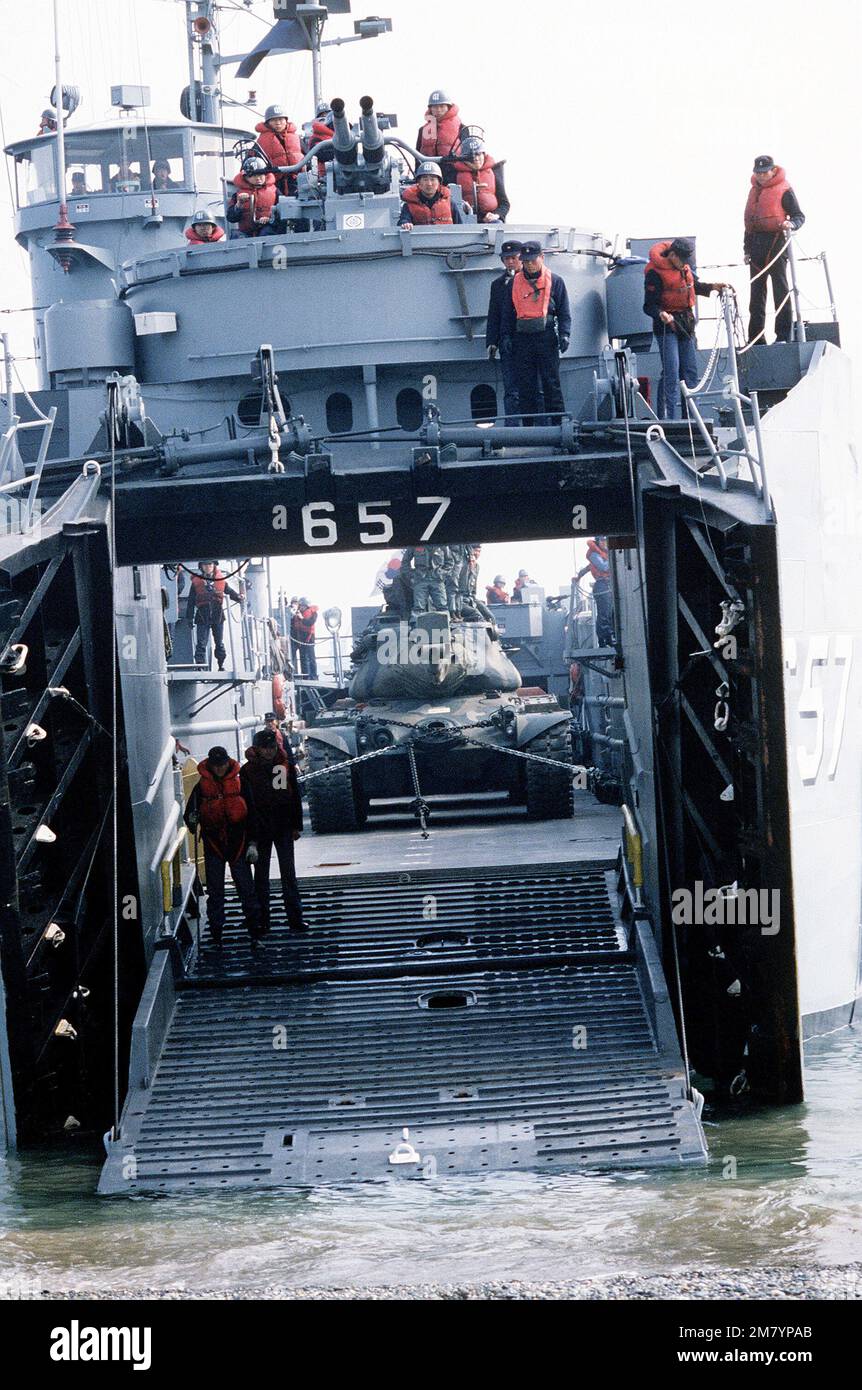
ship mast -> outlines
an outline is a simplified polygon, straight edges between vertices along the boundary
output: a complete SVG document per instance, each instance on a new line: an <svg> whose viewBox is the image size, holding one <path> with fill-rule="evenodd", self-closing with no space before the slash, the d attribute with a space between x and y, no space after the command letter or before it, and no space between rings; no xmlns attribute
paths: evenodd
<svg viewBox="0 0 862 1390"><path fill-rule="evenodd" d="M69 221L67 199L66 195L64 110L61 68L61 53L58 0L53 0L53 19L55 46L55 83L53 95L57 126L55 151L57 190L59 202L59 217L54 229L58 241L73 240L75 228ZM69 269L68 264L61 259L61 265L65 272Z"/></svg>

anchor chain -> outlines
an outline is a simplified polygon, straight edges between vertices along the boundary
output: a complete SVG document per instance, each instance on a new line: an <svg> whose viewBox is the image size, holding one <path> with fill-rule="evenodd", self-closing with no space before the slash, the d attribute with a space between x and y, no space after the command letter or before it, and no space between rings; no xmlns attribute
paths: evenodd
<svg viewBox="0 0 862 1390"><path fill-rule="evenodd" d="M413 742L408 742L407 747L408 756L415 795L412 808L418 816L420 822L422 839L426 839L430 836L427 827L427 817L429 813L429 807L422 798L417 769Z"/></svg>

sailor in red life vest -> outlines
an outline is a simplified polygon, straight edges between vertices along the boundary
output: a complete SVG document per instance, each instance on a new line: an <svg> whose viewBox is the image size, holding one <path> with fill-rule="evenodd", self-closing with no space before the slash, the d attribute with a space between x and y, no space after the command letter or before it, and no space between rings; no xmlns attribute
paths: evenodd
<svg viewBox="0 0 862 1390"><path fill-rule="evenodd" d="M242 794L240 766L222 746L210 748L206 759L198 764L200 779L193 789L187 802L184 818L186 825L196 834L199 828L203 841L207 896L207 918L209 931L215 944L221 943L225 917L224 894L226 869L228 865L241 902L245 925L253 942L259 938L260 912L247 856L247 835L248 805Z"/></svg>
<svg viewBox="0 0 862 1390"><path fill-rule="evenodd" d="M519 407L525 426L535 424L540 410L540 389L551 423L559 423L564 406L560 380L559 357L567 351L571 332L571 314L565 281L545 266L540 242L529 241L524 243L519 254L521 268L513 278L511 292L503 302L500 327L502 338L511 338L513 356L517 372Z"/></svg>
<svg viewBox="0 0 862 1390"><path fill-rule="evenodd" d="M303 126L302 151L306 155L315 145L332 140L334 120L331 108L326 101L320 100L317 105L315 118L311 123ZM325 180L327 165L333 159L331 155L316 155L317 173L318 179Z"/></svg>
<svg viewBox="0 0 862 1390"><path fill-rule="evenodd" d="M318 607L310 604L306 597L300 597L297 602L297 607L291 618L291 641L298 655L301 674L311 679L317 679L318 674L315 649L315 629L318 612Z"/></svg>
<svg viewBox="0 0 862 1390"><path fill-rule="evenodd" d="M503 176L503 165L505 161L495 162L486 151L483 141L471 135L462 141L459 150L460 157L453 164L453 171L466 205L476 213L478 204L477 221L481 223L504 222L510 209L510 204L505 191Z"/></svg>
<svg viewBox="0 0 862 1390"><path fill-rule="evenodd" d="M219 670L223 670L226 654L223 638L224 624L224 601L225 595L240 603L242 595L229 585L219 569L216 561L199 561L199 573L191 577L186 613L186 621L195 625L195 650L194 659L196 664L208 663L207 648L211 631L213 636L214 650Z"/></svg>
<svg viewBox="0 0 862 1390"><path fill-rule="evenodd" d="M470 129L461 122L458 106L451 102L446 92L440 89L436 89L430 93L423 125L418 133L416 148L421 155L443 161L447 183L451 181L452 172L451 163L454 159L463 139L470 136Z"/></svg>
<svg viewBox="0 0 862 1390"><path fill-rule="evenodd" d="M274 234L279 230L275 206L278 198L278 188L274 174L268 170L267 162L261 157L253 155L243 160L241 171L234 178L235 191L229 201L226 213L227 221L237 226L237 234L249 237Z"/></svg>
<svg viewBox="0 0 862 1390"><path fill-rule="evenodd" d="M533 585L536 581L533 580L526 569L520 569L513 586L512 602L523 603L523 598L522 591L525 585Z"/></svg>
<svg viewBox="0 0 862 1390"><path fill-rule="evenodd" d="M281 105L271 105L266 108L264 121L257 124L255 128L258 133L257 147L268 164L275 167L298 164L303 156L299 135L296 125L289 120L287 111ZM277 177L278 190L285 195L295 190L295 176L282 175Z"/></svg>
<svg viewBox="0 0 862 1390"><path fill-rule="evenodd" d="M510 604L510 598L505 588L505 577L501 575L496 575L492 585L486 586L486 600L488 604Z"/></svg>
<svg viewBox="0 0 862 1390"><path fill-rule="evenodd" d="M776 341L790 341L793 316L787 281L787 253L785 248L788 234L801 228L805 220L796 197L783 169L775 165L771 156L763 155L755 159L744 216L745 231L744 244L745 261L750 265L751 277L748 342L763 341L767 291L767 278L771 279L776 316L775 323ZM763 271L774 260L768 271Z"/></svg>
<svg viewBox="0 0 862 1390"><path fill-rule="evenodd" d="M205 209L199 209L194 212L190 226L185 231L184 235L191 244L212 244L224 239L224 230L218 226L211 214Z"/></svg>
<svg viewBox="0 0 862 1390"><path fill-rule="evenodd" d="M726 288L722 282L711 283L698 281L688 264L694 248L684 238L657 242L651 247L645 273L644 313L651 318L662 364L662 372L658 390L657 413L660 419L674 419L680 416L680 378L690 387L698 381L696 331L694 308L696 295L708 295Z"/></svg>
<svg viewBox="0 0 862 1390"><path fill-rule="evenodd" d="M423 225L449 225L462 222L460 207L452 202L449 190L442 184L442 170L435 161L426 161L416 167L416 183L406 186L402 191L403 200L397 224L407 230Z"/></svg>
<svg viewBox="0 0 862 1390"><path fill-rule="evenodd" d="M594 580L592 595L595 602L595 624L597 645L601 648L613 647L614 643L614 608L607 538L602 535L589 539L587 545L587 564L578 573L575 579L579 580L589 572Z"/></svg>
<svg viewBox="0 0 862 1390"><path fill-rule="evenodd" d="M254 885L260 916L260 930L263 935L270 930L270 867L273 847L276 851L287 922L291 932L306 932L308 928L305 922L296 878L294 843L302 833L302 805L294 758L289 743L280 745L274 731L266 729L256 733L241 773L241 786L249 808L249 858L254 867Z"/></svg>

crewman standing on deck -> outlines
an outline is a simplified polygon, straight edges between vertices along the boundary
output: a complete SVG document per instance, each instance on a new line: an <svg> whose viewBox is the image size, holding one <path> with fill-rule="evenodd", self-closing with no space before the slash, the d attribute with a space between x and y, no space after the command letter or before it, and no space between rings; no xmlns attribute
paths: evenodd
<svg viewBox="0 0 862 1390"><path fill-rule="evenodd" d="M660 419L674 419L680 416L680 379L692 388L698 380L696 350L695 297L708 295L726 288L723 282L700 282L688 265L693 253L692 245L682 237L656 243L651 247L645 273L644 313L651 318L662 364L662 371L658 390L657 413Z"/></svg>
<svg viewBox="0 0 862 1390"><path fill-rule="evenodd" d="M544 409L549 412L551 423L559 423L564 406L560 380L559 357L568 350L571 328L571 314L565 282L545 265L540 242L530 241L523 244L520 254L521 269L514 275L511 292L504 300L501 322L501 335L511 338L518 383L519 407L524 425L535 424L540 410L539 396L540 386L544 399Z"/></svg>
<svg viewBox="0 0 862 1390"><path fill-rule="evenodd" d="M745 229L744 254L751 275L748 342L763 341L767 292L767 279L771 279L776 316L775 323L776 341L790 341L793 315L787 281L787 237L804 224L805 218L783 168L777 166L770 155L760 155L755 160L744 216Z"/></svg>
<svg viewBox="0 0 862 1390"><path fill-rule="evenodd" d="M275 104L266 108L264 121L254 127L258 134L257 147L261 154L269 164L276 167L294 165L300 162L303 156L299 133L295 124L289 120L285 107ZM286 195L295 189L295 176L279 175L277 181L279 191Z"/></svg>
<svg viewBox="0 0 862 1390"><path fill-rule="evenodd" d="M208 661L208 647L210 632L213 638L214 652L219 670L223 670L226 657L226 651L223 638L225 615L224 603L226 596L240 603L242 595L230 586L214 560L199 561L199 574L192 575L186 609L186 621L194 624L195 636L194 662L200 666Z"/></svg>
<svg viewBox="0 0 862 1390"><path fill-rule="evenodd" d="M228 865L241 902L245 926L252 940L256 941L260 934L260 912L246 855L248 849L247 836L248 806L242 794L239 763L221 746L214 746L198 767L199 779L188 798L184 818L186 825L196 836L199 830L203 841L207 896L207 917L209 931L215 944L221 944L225 918L225 878Z"/></svg>
<svg viewBox="0 0 862 1390"><path fill-rule="evenodd" d="M471 136L472 130L462 123L458 106L451 101L446 91L436 88L430 93L423 126L418 131L416 150L427 158L439 160L443 163L446 182L453 181L453 164L463 140Z"/></svg>
<svg viewBox="0 0 862 1390"><path fill-rule="evenodd" d="M502 332L502 317L504 301L511 293L512 282L521 265L520 258L522 243L515 239L508 239L501 244L500 252L504 273L491 281L486 326L486 347L488 358L493 359L499 356L503 385L505 424L517 425L518 403L517 372L513 354L511 336L504 336Z"/></svg>

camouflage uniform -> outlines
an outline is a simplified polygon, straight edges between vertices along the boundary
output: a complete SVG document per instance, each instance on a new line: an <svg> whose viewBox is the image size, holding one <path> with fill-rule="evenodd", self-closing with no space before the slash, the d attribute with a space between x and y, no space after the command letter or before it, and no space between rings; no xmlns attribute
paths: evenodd
<svg viewBox="0 0 862 1390"><path fill-rule="evenodd" d="M477 596L478 574L479 566L478 559L474 558L471 546L464 546L465 557L460 576L459 587L462 604L466 602L469 606L475 606Z"/></svg>
<svg viewBox="0 0 862 1390"><path fill-rule="evenodd" d="M445 574L445 582L448 608L451 615L456 616L460 614L463 594L462 583L464 572L467 566L467 547L462 544L448 546L449 560Z"/></svg>
<svg viewBox="0 0 862 1390"><path fill-rule="evenodd" d="M446 573L450 562L448 547L439 545L410 547L404 552L403 567L410 567L413 593L413 613L429 611L447 611Z"/></svg>

